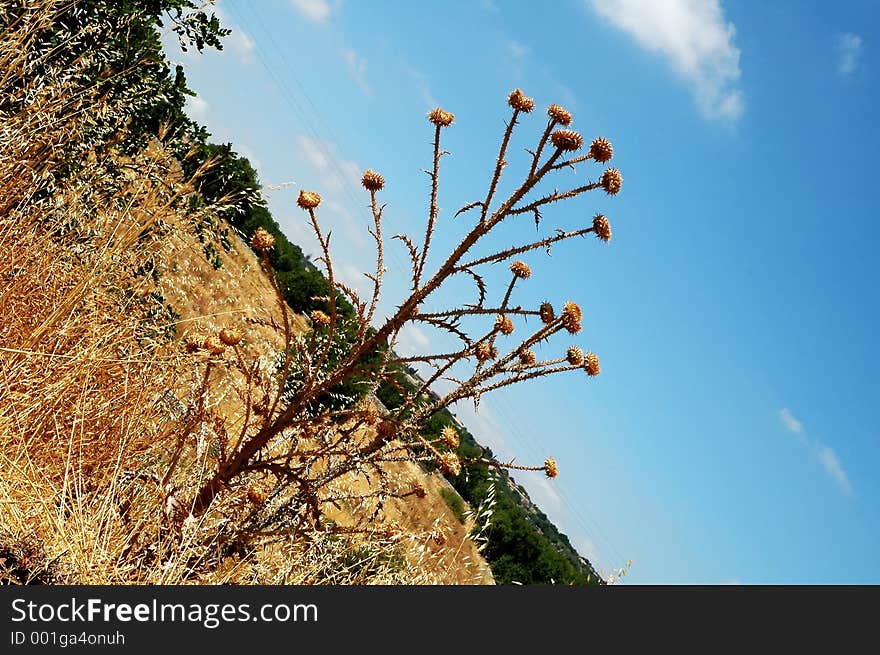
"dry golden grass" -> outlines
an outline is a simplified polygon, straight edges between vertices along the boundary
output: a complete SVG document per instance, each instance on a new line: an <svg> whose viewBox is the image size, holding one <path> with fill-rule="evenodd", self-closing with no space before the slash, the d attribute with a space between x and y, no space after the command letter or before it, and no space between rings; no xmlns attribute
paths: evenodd
<svg viewBox="0 0 880 655"><path fill-rule="evenodd" d="M442 549L430 536L429 514L448 524L450 515L439 496L397 501L387 510L403 529L395 539L361 532L349 535L316 530L260 535L231 535L252 509L247 491L257 480L245 479L203 517L178 524L170 520L182 489L199 487L207 475L207 449L242 423L242 390L230 360L209 367L205 351L189 352L185 339L167 339L166 328L177 327L178 335L215 334L221 327L234 326L246 334L238 356L261 362L267 373L284 341L277 328L275 292L253 253L236 238L219 271L208 265L181 206L193 189L157 141L136 157L121 157L111 149L89 149L75 172L61 175L61 144L76 143L89 128L88 117L112 111L83 89L57 82L3 107L0 146L0 471L0 582L116 584L225 583L431 583L491 581L486 568L460 527ZM26 34L5 33L0 49L6 91L15 76ZM160 274L156 280L142 266L153 261ZM299 332L309 324L297 316L292 325ZM167 302L182 316L175 318L163 312ZM409 467L406 476L425 477L417 467ZM352 506L339 521L359 512Z"/></svg>

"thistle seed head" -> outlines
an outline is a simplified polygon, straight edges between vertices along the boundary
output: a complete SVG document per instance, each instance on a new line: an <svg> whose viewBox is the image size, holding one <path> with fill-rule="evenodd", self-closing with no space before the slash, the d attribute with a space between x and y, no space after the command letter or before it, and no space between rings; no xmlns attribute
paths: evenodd
<svg viewBox="0 0 880 655"><path fill-rule="evenodd" d="M558 467L555 459L551 458L546 458L544 465L544 469L547 477L552 479L558 476Z"/></svg>
<svg viewBox="0 0 880 655"><path fill-rule="evenodd" d="M394 436L397 432L398 426L394 421L388 420L382 420L377 427L377 432L380 437L387 440Z"/></svg>
<svg viewBox="0 0 880 655"><path fill-rule="evenodd" d="M441 432L441 437L447 446L452 449L457 449L460 443L460 438L458 432L450 426L445 426Z"/></svg>
<svg viewBox="0 0 880 655"><path fill-rule="evenodd" d="M547 302L540 304L539 315L541 320L544 324L548 324L555 320L555 313L553 308L551 304Z"/></svg>
<svg viewBox="0 0 880 655"><path fill-rule="evenodd" d="M228 346L234 346L241 342L242 338L243 338L241 332L232 328L222 328L219 335L222 342Z"/></svg>
<svg viewBox="0 0 880 655"><path fill-rule="evenodd" d="M248 488L247 493L247 498L250 503L259 506L263 505L267 499L267 495L255 485L251 484Z"/></svg>
<svg viewBox="0 0 880 655"><path fill-rule="evenodd" d="M603 163L609 160L613 157L613 148L611 143L603 137L598 137L592 143L590 149L590 155L597 163Z"/></svg>
<svg viewBox="0 0 880 655"><path fill-rule="evenodd" d="M370 191L380 191L384 186L385 182L382 175L368 168L364 173L362 179L362 184L364 188Z"/></svg>
<svg viewBox="0 0 880 655"><path fill-rule="evenodd" d="M564 108L560 105L554 104L547 109L548 116L555 122L564 126L570 125L573 119L571 114Z"/></svg>
<svg viewBox="0 0 880 655"><path fill-rule="evenodd" d="M508 98L508 104L515 109L527 113L531 112L534 108L535 104L533 98L525 96L521 89L518 88L511 92Z"/></svg>
<svg viewBox="0 0 880 655"><path fill-rule="evenodd" d="M498 352L496 348L487 343L480 343L476 349L476 357L481 362L482 362L497 358Z"/></svg>
<svg viewBox="0 0 880 655"><path fill-rule="evenodd" d="M516 261L511 264L510 269L515 276L519 278L526 279L531 276L531 270L528 265L521 261Z"/></svg>
<svg viewBox="0 0 880 655"><path fill-rule="evenodd" d="M561 316L562 324L569 333L575 334L581 331L582 313L580 307L575 303L569 300L563 307Z"/></svg>
<svg viewBox="0 0 880 655"><path fill-rule="evenodd" d="M441 127L447 127L454 122L454 114L446 111L439 107L438 107L429 112L428 117L429 121L435 125Z"/></svg>
<svg viewBox="0 0 880 655"><path fill-rule="evenodd" d="M590 377L599 375L601 370L598 356L594 352L589 352L585 355L584 362L584 369Z"/></svg>
<svg viewBox="0 0 880 655"><path fill-rule="evenodd" d="M194 353L203 348L206 337L206 335L197 332L187 334L184 340L185 348L188 353Z"/></svg>
<svg viewBox="0 0 880 655"><path fill-rule="evenodd" d="M320 310L315 310L310 313L310 317L312 321L313 325L323 327L329 326L331 321L331 317L324 312Z"/></svg>
<svg viewBox="0 0 880 655"><path fill-rule="evenodd" d="M370 402L363 411L361 416L364 423L369 426L373 426L377 424L380 418L380 415L378 409L374 403Z"/></svg>
<svg viewBox="0 0 880 655"><path fill-rule="evenodd" d="M316 208L321 203L321 197L317 192L301 190L298 196L297 204L300 208L307 210Z"/></svg>
<svg viewBox="0 0 880 655"><path fill-rule="evenodd" d="M537 362L535 353L529 348L524 348L519 351L519 359L522 364L528 366L534 365Z"/></svg>
<svg viewBox="0 0 880 655"><path fill-rule="evenodd" d="M210 352L211 355L220 355L225 352L226 346L217 335L210 335L203 341L203 347Z"/></svg>
<svg viewBox="0 0 880 655"><path fill-rule="evenodd" d="M447 451L439 455L438 459L440 466L442 472L447 475L458 476L461 472L461 463L459 457L454 452Z"/></svg>
<svg viewBox="0 0 880 655"><path fill-rule="evenodd" d="M259 227L255 232L252 239L252 244L253 248L260 251L264 251L271 248L275 245L275 240L274 236L263 228Z"/></svg>
<svg viewBox="0 0 880 655"><path fill-rule="evenodd" d="M500 314L496 317L495 326L501 333L505 335L511 335L514 331L514 325L512 321L509 317Z"/></svg>
<svg viewBox="0 0 880 655"><path fill-rule="evenodd" d="M607 219L604 215L598 214L593 218L593 231L599 239L607 243L612 237L612 233L609 221Z"/></svg>
<svg viewBox="0 0 880 655"><path fill-rule="evenodd" d="M575 346L571 346L567 351L566 356L567 362L573 366L579 366L583 363L584 359L584 353L579 347Z"/></svg>
<svg viewBox="0 0 880 655"><path fill-rule="evenodd" d="M601 184L604 190L610 195L615 195L620 191L622 184L622 176L619 170L615 168L609 168L604 171L601 178Z"/></svg>
<svg viewBox="0 0 880 655"><path fill-rule="evenodd" d="M564 129L564 130L555 130L551 136L551 140L554 146L563 151L575 151L582 147L583 143L583 139L579 133L573 130Z"/></svg>

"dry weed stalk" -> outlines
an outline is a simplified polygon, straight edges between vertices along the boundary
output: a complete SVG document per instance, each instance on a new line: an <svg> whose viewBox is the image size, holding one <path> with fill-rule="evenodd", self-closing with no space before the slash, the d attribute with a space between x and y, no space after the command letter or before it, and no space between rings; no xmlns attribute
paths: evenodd
<svg viewBox="0 0 880 655"><path fill-rule="evenodd" d="M317 238L330 287L350 300L356 311L356 330L342 353L334 353L337 334L345 329L335 292L326 297L329 312L312 312L313 331L307 335L291 334L287 307L276 284L286 343L278 386L273 390L242 367L248 389L262 385L268 408L257 417L247 413L235 445L219 457L212 478L198 490L189 506L196 517L206 512L219 494L242 477L258 472L273 475L276 490L290 486L297 502L284 504L284 512L300 506L293 524L321 525L327 504L355 498L338 486L356 476L368 480L368 490L356 497L361 503L372 497L374 507L365 520L374 520L387 497L408 495L386 481L384 465L396 461L433 461L447 474L458 475L464 463L524 470L543 470L549 478L557 476L557 464L551 457L541 466L522 466L485 459L460 462L448 434L432 441L422 436L421 427L434 413L464 398L479 403L481 395L507 386L553 374L579 370L592 377L599 374L598 356L573 346L560 357L537 361L531 348L561 332L580 333L583 313L575 302L566 302L557 316L550 305L529 309L510 303L516 284L531 277L531 269L522 261L510 263L511 279L499 301L491 304L480 267L514 259L518 255L591 233L606 242L612 236L607 218L598 214L590 226L477 257L470 254L500 224L521 214L531 214L538 225L544 207L601 188L611 196L619 192L622 179L616 168L607 168L596 181L529 200L530 192L555 172L589 160L604 163L612 157L612 145L604 138L595 139L586 154L573 155L584 143L579 133L558 127L571 123L571 115L556 104L549 108L547 125L532 151L530 167L516 190L499 202L495 199L514 129L522 115L533 110L535 102L516 89L507 100L512 110L485 197L460 209L455 217L477 209L478 216L469 232L431 275L426 272L432 238L439 224L439 190L442 130L453 124L454 115L438 107L427 115L434 131L430 195L425 233L419 246L406 234L394 235L407 246L412 267L412 293L398 305L396 312L377 328L372 328L382 289L386 243L382 231L384 206L378 199L386 181L379 173L367 169L361 181L370 198L376 254L371 296L366 300L336 278L329 239L319 220L320 194L302 190L297 200ZM381 419L373 405L327 409L320 401L337 386L356 378L369 397L383 383L394 385L400 365L426 364L433 372L415 392L399 389L405 402ZM454 334L462 346L453 352L397 357L393 349L402 328L408 324L423 324ZM479 301L438 312L423 313L419 307L449 280L467 275L475 284ZM516 346L500 352L497 337L512 334L523 319L534 316L541 320ZM264 269L275 282L267 253L273 244L267 234L257 232L252 245L263 253ZM462 320L482 316L491 321L486 331L475 337L465 332ZM465 380L450 375L453 368L469 360L475 362ZM433 393L431 386L443 377L455 385L441 397ZM287 380L293 368L298 371L298 383L291 390Z"/></svg>
<svg viewBox="0 0 880 655"><path fill-rule="evenodd" d="M126 137L123 129L108 139L101 129L125 122L125 109L93 94L76 71L59 70L50 78L34 77L43 55L33 37L51 24L56 2L44 0L15 15L0 40L0 305L4 318L0 341L0 463L19 484L0 484L1 529L51 545L47 558L74 561L78 582L177 582L188 580L354 581L338 563L354 542L363 544L369 561L381 561L392 547L369 550L376 544L415 540L423 553L442 547L449 537L439 525L404 539L392 525L376 525L389 498L425 498L426 489L395 469L396 463L430 462L452 476L471 464L558 474L555 460L528 467L486 459L463 461L456 455L459 435L449 428L434 440L421 435L425 420L453 403L531 379L569 371L599 375L599 358L572 345L558 357L539 361L532 348L561 332L580 333L583 314L573 301L556 311L548 303L532 309L511 303L516 286L533 276L530 267L514 258L591 232L605 242L612 236L606 217L597 214L591 226L482 255L474 252L504 222L524 213L539 223L542 209L598 188L615 195L622 185L619 171L610 167L594 182L532 198L540 183L560 170L590 160L603 164L613 155L610 143L599 138L581 156L582 136L569 129L571 114L554 104L521 183L502 201L495 198L518 119L534 110L534 101L516 89L507 100L512 110L485 195L454 215L478 214L469 232L435 270L428 268L432 239L442 222L438 206L442 131L454 124L454 115L439 108L428 114L434 131L430 197L424 235L419 244L406 234L393 235L407 246L412 267L411 293L381 325L375 326L386 268L381 174L368 169L361 181L370 198L376 254L370 298L364 300L335 276L329 237L319 221L320 194L303 190L297 200L318 240L330 290L324 311L311 312L312 331L298 334L270 263L273 236L259 229L251 240L276 295L280 321L271 320L285 344L276 367L249 348L247 327L232 324L178 343L154 330L175 323L155 308L156 279L143 273L145 263L161 257L167 239L187 227L186 200L193 195L193 182L157 142L136 155L122 156L113 146ZM408 323L428 326L452 333L461 345L455 351L398 358L393 346ZM472 279L478 302L432 313L419 310L450 279ZM261 576L241 564L258 543L270 543L312 566L294 571L264 560ZM497 302L490 302L482 267L509 261L511 278ZM398 387L396 377L402 365L428 366L432 372L414 391ZM404 402L390 413L371 399L381 384L397 385ZM356 385L366 400L352 406L340 387ZM352 323L340 311L340 296L347 297L357 313ZM438 398L431 388L439 379L452 380L453 388ZM514 347L501 347L507 337L523 329L525 335ZM472 336L463 323L484 321L487 327ZM378 579L391 579L401 571L381 565ZM431 578L407 569L408 581ZM530 317L537 317L537 329L524 330ZM467 365L468 376L451 375Z"/></svg>

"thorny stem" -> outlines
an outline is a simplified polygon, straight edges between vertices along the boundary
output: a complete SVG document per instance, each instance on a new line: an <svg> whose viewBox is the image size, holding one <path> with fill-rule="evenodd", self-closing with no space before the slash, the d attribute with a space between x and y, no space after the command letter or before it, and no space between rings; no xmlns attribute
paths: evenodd
<svg viewBox="0 0 880 655"><path fill-rule="evenodd" d="M534 174L544 147L545 146L556 123L555 119L551 118L539 142L539 144L534 154L531 166L529 172L529 178Z"/></svg>
<svg viewBox="0 0 880 655"><path fill-rule="evenodd" d="M437 124L435 127L434 146L432 181L428 223L424 242L418 267L415 274L413 282L413 286L414 292L418 287L426 260L434 227L439 210L437 203L438 187L439 177L438 177L441 152L439 146L441 125Z"/></svg>
<svg viewBox="0 0 880 655"><path fill-rule="evenodd" d="M466 253L508 215L521 212L512 209L556 164L562 152L558 147L541 167L536 165L552 128L550 124L544 134L528 175L521 185L489 216L488 202L483 208L481 219L464 238L427 282L420 283L438 211L437 198L439 162L441 154L439 143L440 127L435 130L431 201L428 225L424 246L414 280L413 293L371 337L361 340L345 361L320 382L308 384L292 398L283 412L272 421L268 421L250 438L246 441L199 491L192 505L194 514L202 515L222 488L246 466L249 461L292 421L309 400L346 379L366 355L374 351L380 344L392 342L405 322L414 319L413 309L421 303L449 277L462 268L457 265ZM460 398L480 395L476 386L501 372L518 352L513 351L446 396L424 407L406 422L413 425ZM335 288L328 245L319 228L314 212L309 210L310 218L322 248L330 282L331 334L316 370L320 369L328 354L336 321ZM349 462L341 462L325 471L312 485L313 489L341 475L352 467ZM359 461L366 461L375 456L389 442L378 437L358 452ZM563 328L558 320L537 332L520 347L525 347L549 336ZM512 120L507 129L493 180L497 183L503 163L503 154L515 121ZM440 454L416 431L414 435L431 453ZM570 197L580 189L563 195ZM390 346L385 361L390 359Z"/></svg>
<svg viewBox="0 0 880 655"><path fill-rule="evenodd" d="M507 123L505 131L497 160L495 169L486 198L482 205L480 223L484 222L493 198L502 170L508 164L505 160L506 152L513 129L516 124L519 110L514 108L511 120Z"/></svg>
<svg viewBox="0 0 880 655"><path fill-rule="evenodd" d="M522 246L513 248L457 266L456 271L461 271L472 268L481 264L499 262L519 254L536 249L548 246L560 241L583 235L594 231L594 227L590 227L574 231L567 232Z"/></svg>

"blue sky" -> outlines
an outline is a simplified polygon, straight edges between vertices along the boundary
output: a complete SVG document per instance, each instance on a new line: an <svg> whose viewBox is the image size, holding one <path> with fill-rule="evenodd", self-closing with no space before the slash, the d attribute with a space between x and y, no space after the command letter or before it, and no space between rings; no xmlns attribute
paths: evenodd
<svg viewBox="0 0 880 655"><path fill-rule="evenodd" d="M606 575L632 561L627 583L880 583L880 489L875 472L880 461L876 335L880 330L873 258L880 235L872 200L872 157L877 151L878 15L871 2L826 3L675 0L565 0L555 3L510 2L380 3L331 0L222 0L216 8L233 32L223 53L169 55L185 64L190 84L199 94L188 108L221 141L230 141L255 164L265 185L293 185L266 191L274 215L291 238L312 254L316 248L294 199L300 187L322 193L322 222L333 229L336 264L344 279L365 289L360 271L370 270L367 197L357 183L364 168L375 168L386 176L387 232L424 233L432 136L424 114L438 104L457 114L454 126L443 132L444 147L453 153L441 165L441 218L433 253L455 245L463 228L449 220L457 207L484 195L513 87L521 87L539 106L517 129L505 181L511 185L546 122L542 111L552 102L567 106L584 138L609 138L625 183L615 198L597 191L545 212L541 233L585 224L598 210L610 217L613 241L578 240L526 258L534 271L518 302L578 300L585 312L584 331L573 340L601 356L602 375L546 378L485 397L477 414L470 405L455 408L473 433L503 457L534 464L553 454L561 473L553 482L531 474L515 476L574 543ZM390 258L385 310L406 291L405 252L398 248ZM410 329L398 344L401 353L448 344L444 336ZM530 219L505 226L497 241L505 246L536 235ZM460 287L430 300L436 310L463 300ZM595 164L560 178L559 186L601 173ZM504 280L503 269L489 273L497 291Z"/></svg>

